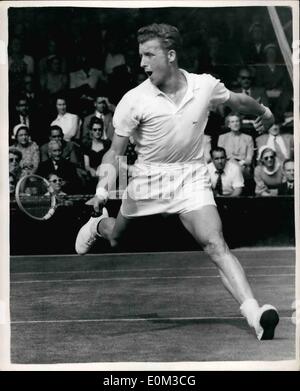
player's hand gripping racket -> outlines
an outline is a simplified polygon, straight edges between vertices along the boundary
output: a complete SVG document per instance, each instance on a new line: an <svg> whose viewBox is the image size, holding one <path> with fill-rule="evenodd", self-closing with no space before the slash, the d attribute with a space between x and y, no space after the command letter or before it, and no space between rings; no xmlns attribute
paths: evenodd
<svg viewBox="0 0 300 391"><path fill-rule="evenodd" d="M20 209L27 215L36 220L47 220L53 216L57 208L62 205L66 205L71 202L63 197L56 195L49 182L44 178L40 176L31 174L33 175L27 175L21 178L16 185L15 198Z"/></svg>

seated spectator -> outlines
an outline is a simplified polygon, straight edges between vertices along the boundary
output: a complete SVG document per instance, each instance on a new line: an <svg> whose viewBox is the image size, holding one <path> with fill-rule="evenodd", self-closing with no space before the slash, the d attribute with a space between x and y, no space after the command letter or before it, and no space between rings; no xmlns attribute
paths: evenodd
<svg viewBox="0 0 300 391"><path fill-rule="evenodd" d="M26 125L20 124L15 126L13 131L14 147L21 152L22 158L19 164L22 170L21 174L22 176L36 173L40 160L40 155L39 148L35 141L32 141L29 133L29 129Z"/></svg>
<svg viewBox="0 0 300 391"><path fill-rule="evenodd" d="M120 42L115 38L116 39L112 39L108 40L107 45L107 54L105 60L105 64L104 69L107 76L109 77L113 74L114 68L126 64L126 62L124 54L122 53L121 46Z"/></svg>
<svg viewBox="0 0 300 391"><path fill-rule="evenodd" d="M20 163L22 159L22 152L14 147L12 146L10 147L9 148L9 174L12 174L14 177L16 182L20 179L22 171L21 166L20 168Z"/></svg>
<svg viewBox="0 0 300 391"><path fill-rule="evenodd" d="M67 74L62 71L62 66L61 59L55 55L48 58L47 63L47 67L45 71L40 76L40 84L41 90L50 100L50 105L54 98L55 94L64 93L68 87L68 78Z"/></svg>
<svg viewBox="0 0 300 391"><path fill-rule="evenodd" d="M249 29L249 35L250 39L244 43L243 56L244 62L247 64L261 64L264 62L264 58L263 49L265 45L264 36L263 26L258 22L254 22Z"/></svg>
<svg viewBox="0 0 300 391"><path fill-rule="evenodd" d="M39 122L40 123L38 115L33 112L30 112L28 100L25 96L21 95L16 98L15 103L15 109L10 111L10 117L9 122L10 130L9 135L12 139L13 130L16 125L22 124L27 126L30 130L31 136L39 145L42 140L45 140L45 135L40 132Z"/></svg>
<svg viewBox="0 0 300 391"><path fill-rule="evenodd" d="M90 173L91 176L95 178L97 177L96 171L99 165L101 164L103 156L107 151L111 145L111 141L107 139L102 139L103 133L103 127L104 127L102 119L96 117L92 117L89 126L90 131L91 135L91 140L85 143L84 148L84 158L85 170Z"/></svg>
<svg viewBox="0 0 300 391"><path fill-rule="evenodd" d="M256 186L255 189L255 194L258 196L270 196L278 194L278 188L281 183L283 178L282 167L276 156L276 151L271 147L264 145L259 149L258 156L258 164L255 168L254 173L254 178Z"/></svg>
<svg viewBox="0 0 300 391"><path fill-rule="evenodd" d="M36 112L42 108L42 100L40 95L37 91L35 80L32 75L25 75L23 79L23 86L21 94L22 95L26 98L28 104L29 112L29 113Z"/></svg>
<svg viewBox="0 0 300 391"><path fill-rule="evenodd" d="M213 191L216 196L223 195L229 197L237 197L241 195L244 185L244 181L242 173L240 166L236 163L231 161L227 161L226 152L224 148L216 147L211 150L211 162L207 165L211 180Z"/></svg>
<svg viewBox="0 0 300 391"><path fill-rule="evenodd" d="M265 65L259 67L257 71L257 77L258 83L265 88L270 104L270 108L276 117L282 117L289 106L292 96L292 86L285 65L278 63L278 51L276 45L272 44L267 44L264 49L265 61Z"/></svg>
<svg viewBox="0 0 300 391"><path fill-rule="evenodd" d="M107 97L97 96L94 102L95 112L85 117L83 121L82 132L82 142L85 143L91 141L91 135L89 126L92 118L95 117L102 119L104 125L103 132L103 139L107 139L112 140L114 132L114 129L112 123L112 113L113 105L110 104Z"/></svg>
<svg viewBox="0 0 300 391"><path fill-rule="evenodd" d="M256 138L256 145L258 150L263 146L267 146L271 147L276 151L277 159L282 163L287 159L293 158L294 150L294 142L293 135L287 133L285 134L281 134L280 131L281 130L279 121L275 121L275 123L269 128L268 133L263 134Z"/></svg>
<svg viewBox="0 0 300 391"><path fill-rule="evenodd" d="M50 184L50 186L49 193L48 191L45 195L55 194L55 196L63 196L67 195L62 189L64 185L65 184L63 179L59 177L56 173L50 173L47 178Z"/></svg>
<svg viewBox="0 0 300 391"><path fill-rule="evenodd" d="M62 145L62 157L67 160L79 167L83 167L83 154L78 144L71 141L65 141L63 138L63 132L61 128L56 125L52 125L54 126L50 126L50 130L49 141L54 140L60 141ZM45 143L40 147L41 161L45 161L45 160L49 159L48 148L48 143Z"/></svg>
<svg viewBox="0 0 300 391"><path fill-rule="evenodd" d="M100 70L91 66L91 63L87 56L83 54L79 56L78 61L77 70L70 73L70 89L77 90L79 95L85 95L93 98L96 90L99 86L101 82L105 80L104 77L103 72Z"/></svg>
<svg viewBox="0 0 300 391"><path fill-rule="evenodd" d="M15 195L16 181L15 175L11 172L9 174L9 188L10 198L14 198Z"/></svg>
<svg viewBox="0 0 300 391"><path fill-rule="evenodd" d="M290 159L288 159L283 162L283 166L282 166L284 178L283 179L284 181L279 185L278 190L278 195L294 195L294 161Z"/></svg>
<svg viewBox="0 0 300 391"><path fill-rule="evenodd" d="M239 71L237 80L238 86L238 87L233 89L234 91L235 92L247 94L259 102L267 106L269 105L268 98L265 89L262 87L258 87L253 85L253 78L252 71L247 67L242 67Z"/></svg>
<svg viewBox="0 0 300 391"><path fill-rule="evenodd" d="M13 91L20 90L22 83L23 78L26 74L30 74L30 75L34 74L34 61L32 57L24 53L23 43L21 39L17 37L10 38L8 49L8 59L9 75L10 87Z"/></svg>
<svg viewBox="0 0 300 391"><path fill-rule="evenodd" d="M218 146L224 148L228 159L233 160L239 164L243 172L244 176L250 176L253 157L254 155L254 145L252 137L248 135L241 133L241 119L239 114L235 113L230 113L225 120L225 126L231 130L227 133L223 134L219 136Z"/></svg>
<svg viewBox="0 0 300 391"><path fill-rule="evenodd" d="M55 120L51 122L51 125L58 125L63 131L65 141L70 141L73 139L79 138L80 122L78 115L67 112L67 103L65 97L57 97L56 102L56 107L58 115Z"/></svg>
<svg viewBox="0 0 300 391"><path fill-rule="evenodd" d="M36 173L41 176L45 178L49 177L50 173L55 173L59 177L64 179L65 183L63 190L67 193L81 193L81 182L76 170L76 166L72 163L62 157L62 144L60 141L52 140L48 143L49 155L49 159L40 163Z"/></svg>
<svg viewBox="0 0 300 391"><path fill-rule="evenodd" d="M60 57L56 42L55 40L51 39L49 39L47 45L47 52L44 57L41 58L38 65L38 70L40 81L45 75L49 69L49 65L51 61L51 59L56 57L60 59L60 68L63 74L64 73L66 72L66 60Z"/></svg>

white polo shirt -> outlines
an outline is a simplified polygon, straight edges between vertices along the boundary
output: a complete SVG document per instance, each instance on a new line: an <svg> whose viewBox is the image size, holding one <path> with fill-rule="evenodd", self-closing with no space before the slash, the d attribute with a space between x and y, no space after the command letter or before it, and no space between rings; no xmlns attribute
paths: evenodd
<svg viewBox="0 0 300 391"><path fill-rule="evenodd" d="M219 80L208 74L195 75L181 70L187 81L187 91L182 101L178 106L165 94L156 87L148 79L135 88L126 93L117 106L113 118L115 133L121 136L133 136L136 146L136 151L140 161L168 163L183 162L188 162L201 159L204 155L204 130L207 123L209 111L214 107L225 102L229 99L230 93Z"/></svg>
<svg viewBox="0 0 300 391"><path fill-rule="evenodd" d="M233 191L233 190L237 188L244 187L244 181L242 172L240 167L236 162L227 161L225 166L224 171L221 177L222 181L223 195L230 195ZM207 165L210 176L213 189L216 187L218 176L216 168L213 162L212 162Z"/></svg>

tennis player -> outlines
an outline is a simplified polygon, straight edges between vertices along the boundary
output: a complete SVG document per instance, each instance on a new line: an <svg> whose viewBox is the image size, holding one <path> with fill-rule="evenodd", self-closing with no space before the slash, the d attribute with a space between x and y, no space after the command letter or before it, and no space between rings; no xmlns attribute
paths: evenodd
<svg viewBox="0 0 300 391"><path fill-rule="evenodd" d="M178 67L178 54L181 44L180 34L176 27L165 24L154 24L142 28L138 32L139 53L141 58L141 65L148 77L145 81L125 94L117 106L113 118L115 133L111 147L104 156L99 171L99 180L95 195L91 202L96 212L103 211L100 217L92 217L79 231L75 246L77 253L83 255L89 251L99 236L108 239L113 247L117 245L120 238L132 220L141 216L160 214L178 214L184 226L201 246L218 268L222 282L239 304L242 315L247 319L249 325L253 327L259 340L273 339L275 328L279 321L278 313L272 305L265 305L260 307L253 294L242 267L237 259L230 251L223 237L222 226L216 206L204 157L204 130L207 123L209 111L219 104L228 105L233 111L257 116L254 125L257 131L267 130L274 122L274 118L270 110L245 94L235 93L227 89L222 82L208 74L191 74ZM129 137L134 137L138 157L133 169L132 178L123 194L121 207L117 219L110 218L104 206L115 183L119 157L124 154Z"/></svg>

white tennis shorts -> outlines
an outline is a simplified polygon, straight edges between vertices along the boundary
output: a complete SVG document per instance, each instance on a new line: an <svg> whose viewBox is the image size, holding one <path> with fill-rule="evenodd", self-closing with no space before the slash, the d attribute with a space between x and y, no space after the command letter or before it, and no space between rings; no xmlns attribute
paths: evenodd
<svg viewBox="0 0 300 391"><path fill-rule="evenodd" d="M158 214L178 214L185 213L202 208L207 205L216 205L211 187L210 177L205 163L200 161L185 163L152 163L141 161L137 161L133 167L132 178L122 196L121 214L126 218L130 218Z"/></svg>

